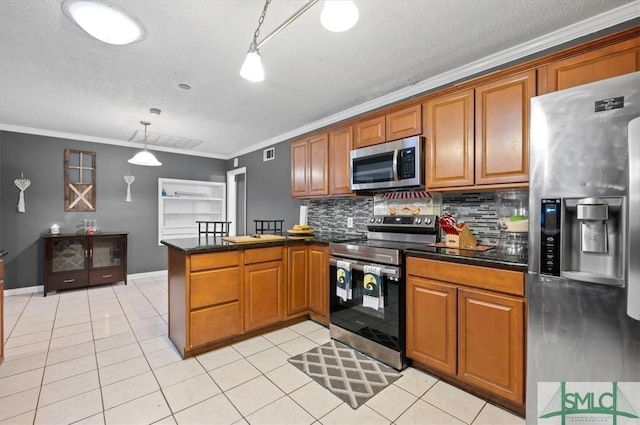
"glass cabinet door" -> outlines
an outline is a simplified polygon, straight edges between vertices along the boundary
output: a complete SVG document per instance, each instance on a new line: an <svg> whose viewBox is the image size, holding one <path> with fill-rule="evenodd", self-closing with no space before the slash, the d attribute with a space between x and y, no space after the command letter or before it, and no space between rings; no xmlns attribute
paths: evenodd
<svg viewBox="0 0 640 425"><path fill-rule="evenodd" d="M83 239L64 239L53 241L52 246L52 263L51 261L52 272L58 272L77 271L84 270L86 266L85 259L85 254L86 256L84 241Z"/></svg>
<svg viewBox="0 0 640 425"><path fill-rule="evenodd" d="M90 253L91 263L91 268L115 267L122 265L122 255L123 253L122 238L118 237L112 237L103 236L92 238L92 245Z"/></svg>

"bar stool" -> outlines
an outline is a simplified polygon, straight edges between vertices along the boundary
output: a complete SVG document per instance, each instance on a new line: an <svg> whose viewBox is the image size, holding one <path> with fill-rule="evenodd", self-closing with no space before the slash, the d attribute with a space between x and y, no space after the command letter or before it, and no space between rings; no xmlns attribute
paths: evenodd
<svg viewBox="0 0 640 425"><path fill-rule="evenodd" d="M282 229L284 220L253 220L255 225L255 234L267 234L282 235L283 230Z"/></svg>
<svg viewBox="0 0 640 425"><path fill-rule="evenodd" d="M229 224L232 222L226 221L195 221L198 225L198 230L199 236L203 235L207 236L211 234L215 237L218 236L228 236L229 232Z"/></svg>

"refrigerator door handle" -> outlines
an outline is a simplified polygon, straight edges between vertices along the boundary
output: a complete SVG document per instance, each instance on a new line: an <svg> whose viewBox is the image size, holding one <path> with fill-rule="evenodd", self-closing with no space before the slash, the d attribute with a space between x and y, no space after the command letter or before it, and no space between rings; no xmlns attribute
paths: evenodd
<svg viewBox="0 0 640 425"><path fill-rule="evenodd" d="M640 222L638 218L640 215L640 116L630 121L628 125L629 177L629 182L628 225L629 229L628 236L628 249L627 264L628 262L627 314L632 318L640 321Z"/></svg>

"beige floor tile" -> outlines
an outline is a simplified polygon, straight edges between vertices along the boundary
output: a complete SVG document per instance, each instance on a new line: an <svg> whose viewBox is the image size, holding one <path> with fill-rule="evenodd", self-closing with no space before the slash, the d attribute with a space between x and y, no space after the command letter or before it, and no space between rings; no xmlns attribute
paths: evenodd
<svg viewBox="0 0 640 425"><path fill-rule="evenodd" d="M465 425L465 423L422 400L418 400L394 422L397 425Z"/></svg>
<svg viewBox="0 0 640 425"><path fill-rule="evenodd" d="M177 423L174 417L172 415L153 423L152 425L176 425Z"/></svg>
<svg viewBox="0 0 640 425"><path fill-rule="evenodd" d="M320 422L324 425L359 425L363 424L372 425L389 425L391 422L365 405L360 406L359 408L354 410L346 404L342 404L320 419Z"/></svg>
<svg viewBox="0 0 640 425"><path fill-rule="evenodd" d="M311 320L307 320L288 327L290 329L302 335L305 335L316 331L321 329L325 329L327 328Z"/></svg>
<svg viewBox="0 0 640 425"><path fill-rule="evenodd" d="M44 367L26 372L9 376L0 379L0 398L24 391L34 388L40 387L44 371Z"/></svg>
<svg viewBox="0 0 640 425"><path fill-rule="evenodd" d="M127 360L143 355L142 351L138 343L130 344L108 350L102 351L96 354L97 361L100 368L104 367Z"/></svg>
<svg viewBox="0 0 640 425"><path fill-rule="evenodd" d="M43 384L38 403L39 408L83 393L100 387L97 370L91 370L91 371L77 375L61 380L44 385Z"/></svg>
<svg viewBox="0 0 640 425"><path fill-rule="evenodd" d="M245 359L242 359L237 361L210 371L209 373L219 387L224 391L226 391L261 375L260 371Z"/></svg>
<svg viewBox="0 0 640 425"><path fill-rule="evenodd" d="M90 322L91 318L90 314L86 313L78 314L78 315L65 318L56 318L54 325L54 329L56 328L65 327L82 323Z"/></svg>
<svg viewBox="0 0 640 425"><path fill-rule="evenodd" d="M110 336L103 338L95 338L95 344L96 352L99 352L127 345L133 343L137 342L136 338L132 331L116 335Z"/></svg>
<svg viewBox="0 0 640 425"><path fill-rule="evenodd" d="M100 381L102 386L108 385L146 372L151 371L144 356L140 356L135 358L118 363L99 369Z"/></svg>
<svg viewBox="0 0 640 425"><path fill-rule="evenodd" d="M57 338L65 336L73 335L78 333L87 332L92 330L91 323L89 322L80 323L63 327L54 328L51 337L53 338Z"/></svg>
<svg viewBox="0 0 640 425"><path fill-rule="evenodd" d="M161 387L164 388L193 377L197 376L206 372L202 366L197 361L195 358L190 358L183 361L175 363L156 369L153 371Z"/></svg>
<svg viewBox="0 0 640 425"><path fill-rule="evenodd" d="M69 347L51 351L49 351L46 361L47 365L51 365L62 362L82 357L93 354L95 354L95 349L93 340L85 343L79 344Z"/></svg>
<svg viewBox="0 0 640 425"><path fill-rule="evenodd" d="M288 394L308 383L313 379L292 365L288 363L271 371L266 374L266 377L275 384L286 394Z"/></svg>
<svg viewBox="0 0 640 425"><path fill-rule="evenodd" d="M5 420L0 420L0 425L33 425L33 421L35 416L36 411L35 409L28 412L20 415L14 416Z"/></svg>
<svg viewBox="0 0 640 425"><path fill-rule="evenodd" d="M68 347L87 342L93 341L94 337L92 331L87 331L69 335L60 337L52 339L49 346L49 350L55 350Z"/></svg>
<svg viewBox="0 0 640 425"><path fill-rule="evenodd" d="M32 344L25 345L13 348L5 348L4 353L5 361L11 361L22 358L27 357L33 356L38 354L45 353L49 350L49 340L43 341Z"/></svg>
<svg viewBox="0 0 640 425"><path fill-rule="evenodd" d="M210 371L217 368L234 362L243 358L242 355L231 346L221 348L196 356L197 359L207 371Z"/></svg>
<svg viewBox="0 0 640 425"><path fill-rule="evenodd" d="M344 402L328 390L315 382L314 380L294 392L290 393L290 397L317 419L319 419L343 403Z"/></svg>
<svg viewBox="0 0 640 425"><path fill-rule="evenodd" d="M161 324L157 325L138 328L133 330L136 337L138 341L142 341L148 339L160 336L167 335L168 333L168 326L163 320Z"/></svg>
<svg viewBox="0 0 640 425"><path fill-rule="evenodd" d="M164 349L169 348L175 348L175 347L167 335L164 335L140 341L139 343L145 355Z"/></svg>
<svg viewBox="0 0 640 425"><path fill-rule="evenodd" d="M97 389L92 391L86 392L71 398L68 398L58 402L37 409L34 425L39 424L43 424L47 425L54 424L68 424L94 415L102 411L102 402L100 389Z"/></svg>
<svg viewBox="0 0 640 425"><path fill-rule="evenodd" d="M233 423L233 425L249 425L249 424L245 419L241 419L238 421Z"/></svg>
<svg viewBox="0 0 640 425"><path fill-rule="evenodd" d="M46 384L64 379L93 370L97 369L95 355L89 355L79 358L45 366L43 384Z"/></svg>
<svg viewBox="0 0 640 425"><path fill-rule="evenodd" d="M134 331L137 329L154 327L160 325L166 326L166 324L159 315L155 315L147 318L136 320L131 321L130 324Z"/></svg>
<svg viewBox="0 0 640 425"><path fill-rule="evenodd" d="M297 332L292 331L292 330L287 328L283 328L263 335L261 335L272 343L272 344L277 345L287 341L291 340L300 336Z"/></svg>
<svg viewBox="0 0 640 425"><path fill-rule="evenodd" d="M419 397L423 396L438 380L438 379L428 374L410 367L405 369L401 373L402 377L396 381L393 384Z"/></svg>
<svg viewBox="0 0 640 425"><path fill-rule="evenodd" d="M95 324L93 328L94 338L97 339L105 338L111 336L132 332L128 323L118 323L113 325L108 325L102 324L96 327Z"/></svg>
<svg viewBox="0 0 640 425"><path fill-rule="evenodd" d="M47 330L38 332L25 334L21 336L9 337L5 346L8 349L19 347L25 345L32 344L43 341L48 341L51 337L51 330Z"/></svg>
<svg viewBox="0 0 640 425"><path fill-rule="evenodd" d="M228 399L222 394L216 396L190 407L175 414L174 416L178 425L203 425L203 418L210 418L212 424L223 425L228 425L233 424L242 419L242 417L238 411ZM215 411L215 416L210 413Z"/></svg>
<svg viewBox="0 0 640 425"><path fill-rule="evenodd" d="M136 321L144 319L158 316L158 312L153 308L134 312L129 312L126 316L132 321ZM166 298L165 301L166 303Z"/></svg>
<svg viewBox="0 0 640 425"><path fill-rule="evenodd" d="M390 385L365 403L365 404L391 421L394 421L414 403L418 400L418 397L398 387Z"/></svg>
<svg viewBox="0 0 640 425"><path fill-rule="evenodd" d="M104 425L104 414L105 413L101 412L97 414L84 419L77 422L74 422L73 425Z"/></svg>
<svg viewBox="0 0 640 425"><path fill-rule="evenodd" d="M438 381L421 399L429 403L467 423L471 423L478 414L486 402L483 400L442 381Z"/></svg>
<svg viewBox="0 0 640 425"><path fill-rule="evenodd" d="M155 392L110 409L104 411L106 425L120 425L125 424L129 425L144 424L149 424L171 415L171 412L160 390Z"/></svg>
<svg viewBox="0 0 640 425"><path fill-rule="evenodd" d="M213 380L207 373L186 380L162 389L162 391L173 413L179 412L184 409L221 393L220 388L215 384Z"/></svg>
<svg viewBox="0 0 640 425"><path fill-rule="evenodd" d="M323 345L331 341L330 333L328 328L324 328L312 332L305 335L305 337L313 341L318 345Z"/></svg>
<svg viewBox="0 0 640 425"><path fill-rule="evenodd" d="M254 412L280 398L285 394L262 375L256 378L230 390L225 393L232 403L244 417Z"/></svg>
<svg viewBox="0 0 640 425"><path fill-rule="evenodd" d="M232 345L239 353L245 357L252 355L260 351L273 347L274 345L262 336L258 336Z"/></svg>
<svg viewBox="0 0 640 425"><path fill-rule="evenodd" d="M480 412L476 419L473 421L473 425L525 425L525 420L522 418L491 404L487 403Z"/></svg>
<svg viewBox="0 0 640 425"><path fill-rule="evenodd" d="M38 397L41 388L34 388L29 390L14 394L6 397L0 398L0 420L4 420L36 409Z"/></svg>
<svg viewBox="0 0 640 425"><path fill-rule="evenodd" d="M109 409L132 400L159 390L160 388L154 376L150 371L142 374L107 385L102 386L103 401L105 409Z"/></svg>
<svg viewBox="0 0 640 425"><path fill-rule="evenodd" d="M118 303L109 309L104 309L100 311L91 311L91 317L92 321L103 320L115 319L116 318L125 317L125 313Z"/></svg>
<svg viewBox="0 0 640 425"><path fill-rule="evenodd" d="M168 347L145 355L149 364L152 369L156 369L172 363L178 362L182 360L182 357L174 347Z"/></svg>
<svg viewBox="0 0 640 425"><path fill-rule="evenodd" d="M270 425L274 424L285 425L307 425L312 423L316 420L310 414L303 409L290 398L285 396L253 413L246 418L251 425Z"/></svg>
<svg viewBox="0 0 640 425"><path fill-rule="evenodd" d="M306 338L306 337L301 336L294 339L278 345L278 347L286 352L290 356L294 356L308 351L312 349L317 347L316 343Z"/></svg>
<svg viewBox="0 0 640 425"><path fill-rule="evenodd" d="M286 364L290 356L288 354L277 347L273 347L248 357L247 360L252 363L255 367L263 373L266 373L279 367Z"/></svg>
<svg viewBox="0 0 640 425"><path fill-rule="evenodd" d="M11 376L32 370L44 367L47 359L47 353L37 354L33 356L22 357L11 360L5 360L0 366L0 378Z"/></svg>
<svg viewBox="0 0 640 425"><path fill-rule="evenodd" d="M39 323L35 323L28 325L24 325L16 323L16 325L11 332L5 335L5 336L15 337L29 334L34 333L46 331L51 331L53 326L53 322L43 322Z"/></svg>

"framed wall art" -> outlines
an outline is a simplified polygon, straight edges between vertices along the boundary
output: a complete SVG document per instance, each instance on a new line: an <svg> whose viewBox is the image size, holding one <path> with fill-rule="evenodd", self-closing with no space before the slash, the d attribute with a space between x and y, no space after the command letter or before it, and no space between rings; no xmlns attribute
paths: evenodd
<svg viewBox="0 0 640 425"><path fill-rule="evenodd" d="M65 211L83 211L87 212L96 211L96 153L94 152L65 149L64 162L65 185L64 194L64 198Z"/></svg>

